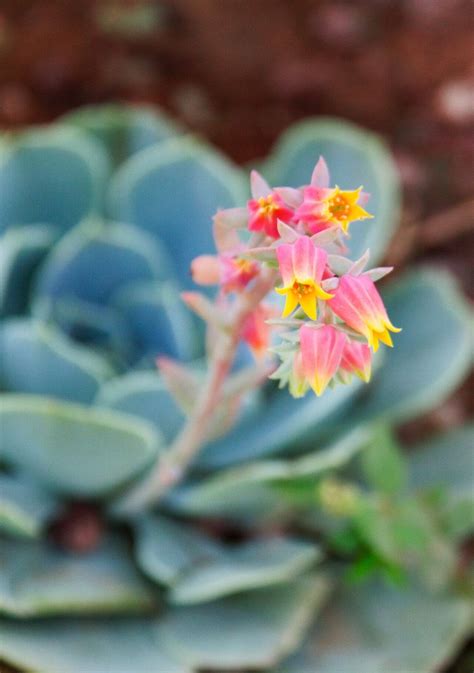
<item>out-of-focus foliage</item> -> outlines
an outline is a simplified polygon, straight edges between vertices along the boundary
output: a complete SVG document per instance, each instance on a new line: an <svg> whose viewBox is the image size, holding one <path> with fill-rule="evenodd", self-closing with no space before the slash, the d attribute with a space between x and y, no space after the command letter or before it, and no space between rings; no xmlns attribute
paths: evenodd
<svg viewBox="0 0 474 673"><path fill-rule="evenodd" d="M403 327L395 349L379 360L373 382L364 390L356 384L332 390L320 399L295 400L270 385L246 402L234 429L205 446L184 483L170 493L159 509L127 518L117 506L162 454L183 423L184 414L167 391L153 364L157 353L195 362L198 377L204 348L202 331L179 301L179 291L191 285L188 266L193 256L212 250L211 218L216 209L242 203L246 198L245 175L218 152L147 109L106 107L81 110L53 125L2 138L0 162L0 386L0 523L3 533L0 555L0 657L22 669L51 673L118 673L132 669L137 673L251 669L331 673L365 660L378 673L397 668L428 673L451 654L468 629L469 611L466 600L453 594L457 542L473 527L471 429L430 442L406 461L391 434L392 425L439 404L461 381L469 365L470 339L465 305L450 275L429 269L416 270L386 287L385 298L394 323ZM289 130L260 168L272 182L297 185L308 177L317 155L324 154L340 187L362 182L371 195L375 219L355 225L350 247L354 255L370 246L373 260L380 259L395 229L398 213L398 184L389 154L376 137L346 123L311 119ZM57 530L68 502L87 499L102 510L102 529L97 548L81 556L54 544L48 531ZM325 646L299 649L313 621ZM327 613L324 605L333 588L340 596ZM347 580L369 580L347 588ZM242 351L237 367L250 357Z"/></svg>

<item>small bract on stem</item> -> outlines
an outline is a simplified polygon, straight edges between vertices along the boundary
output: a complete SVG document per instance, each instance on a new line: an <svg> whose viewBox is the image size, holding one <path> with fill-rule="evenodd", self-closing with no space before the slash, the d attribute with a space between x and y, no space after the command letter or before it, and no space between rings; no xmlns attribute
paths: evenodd
<svg viewBox="0 0 474 673"><path fill-rule="evenodd" d="M200 256L192 262L191 271L196 284L218 287L214 301L198 291L183 293L184 302L207 323L207 373L183 428L147 478L120 504L128 511L152 504L164 496L183 476L201 448L212 436L213 420L222 414L223 404L236 409L244 395L269 375L295 397L301 397L311 389L319 396L336 383L348 384L354 375L366 382L370 380L372 355L382 343L393 346L390 332L401 331L391 323L374 282L390 272L390 268L366 269L369 251L356 261L348 259L344 242L352 222L372 217L364 207L370 197L359 188L347 191L331 185L325 159L319 158L309 184L298 189L287 187L272 188L255 170L251 174L251 198L245 207L219 211L214 218L214 236L217 254ZM250 348L258 364L247 373L231 373L237 350L242 341ZM183 377L182 366L173 366L168 361L162 363L163 377L173 395L179 388L177 378ZM285 298L283 308L277 310L278 294ZM277 355L280 361L278 368L273 359ZM246 231L253 232L250 237L241 235Z"/></svg>

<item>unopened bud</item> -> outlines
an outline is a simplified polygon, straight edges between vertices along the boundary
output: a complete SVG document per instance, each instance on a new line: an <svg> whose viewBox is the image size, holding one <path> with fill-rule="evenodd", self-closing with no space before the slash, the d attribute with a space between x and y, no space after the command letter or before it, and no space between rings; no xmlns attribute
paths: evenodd
<svg viewBox="0 0 474 673"><path fill-rule="evenodd" d="M191 272L194 282L200 285L215 285L219 283L220 275L220 266L218 257L211 255L201 255L194 259L191 264Z"/></svg>

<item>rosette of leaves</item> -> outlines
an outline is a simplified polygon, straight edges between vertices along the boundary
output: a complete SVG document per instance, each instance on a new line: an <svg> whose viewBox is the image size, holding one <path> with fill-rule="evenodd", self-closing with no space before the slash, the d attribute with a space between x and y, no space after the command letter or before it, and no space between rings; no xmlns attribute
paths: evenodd
<svg viewBox="0 0 474 673"><path fill-rule="evenodd" d="M284 673L410 670L429 673L451 654L468 629L469 611L465 599L445 589L436 593L417 580L396 588L373 577L360 586L346 586L341 568L354 562L350 553L334 564L335 525L318 508L316 491L328 474L351 469L359 455L366 456L364 473L375 498L419 498L420 489L445 488L435 511L444 517L443 544L461 539L472 523L472 487L469 468L470 429L427 445L408 462L408 473L385 490L400 454L387 449L388 428L439 404L461 381L469 364L469 337L465 305L451 277L431 269L416 270L386 286L385 299L394 323L403 327L394 350L380 363L370 386L341 386L318 399L295 400L270 385L246 403L233 428L217 435L202 451L186 479L152 510L128 514L123 505L130 488L146 477L180 427L196 391L184 388L175 401L154 368L155 356L163 354L195 364L197 387L203 352L203 331L179 301L179 291L190 287L189 262L195 255L212 251L211 218L217 208L241 204L248 197L245 174L215 150L149 109L105 107L80 110L51 126L3 136L0 157L0 487L0 659L23 670L44 673L182 673L254 669ZM305 183L318 155L324 155L339 186L362 184L372 194L371 207L376 219L354 225L350 246L354 257L371 248L371 263L381 258L396 227L399 197L396 175L388 152L378 138L346 123L325 119L305 121L288 130L259 168L274 185ZM77 501L91 503L102 513L103 529L95 547L80 555L51 537L51 527ZM345 523L359 533L357 550L367 549L386 564L406 563L395 541L383 541L384 522L368 516ZM433 544L441 523L418 523Z"/></svg>

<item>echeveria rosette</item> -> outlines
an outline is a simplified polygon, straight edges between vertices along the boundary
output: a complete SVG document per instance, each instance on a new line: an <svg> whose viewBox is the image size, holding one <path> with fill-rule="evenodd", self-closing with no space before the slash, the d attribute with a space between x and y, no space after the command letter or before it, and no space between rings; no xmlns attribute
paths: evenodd
<svg viewBox="0 0 474 673"><path fill-rule="evenodd" d="M212 213L246 202L246 182L240 171L219 154L150 110L112 107L82 110L50 127L3 137L0 164L0 310L1 314L0 405L0 524L2 528L0 600L0 657L22 669L53 673L128 673L131 660L135 672L191 673L203 668L226 670L248 667L272 670L299 645L310 621L315 620L333 582L320 570L321 554L311 537L290 534L228 546L200 526L203 519L229 520L246 530L285 507L278 485L312 479L346 465L367 442L373 418L395 421L434 406L458 384L468 366L469 340L462 301L450 278L422 270L395 282L385 298L393 324L403 326L395 348L377 370L362 397L356 382L295 401L284 391L266 390L263 401L249 401L234 429L210 442L196 461L188 480L170 494L160 512L139 513L126 525L133 533L134 549L111 518L99 548L81 557L56 548L44 539L48 525L70 499L93 500L106 507L147 473L181 426L201 378L202 332L178 297L181 289L193 289L189 268L192 258L212 250ZM382 255L397 217L397 185L389 155L375 137L345 123L324 120L303 122L285 135L261 170L272 185L292 185L285 193L273 192L277 206L290 197L298 208L300 191L318 156L324 155L342 192L362 183L370 195L371 219L353 221L348 245L354 260L369 246L374 264ZM426 634L433 627L439 635L399 664L428 672L450 652L466 628L466 604L453 598L422 597L408 589L398 595ZM183 380L179 407L155 369L156 355L194 362L192 378ZM217 271L232 288L246 283L252 268L242 259L237 266L224 264ZM341 366L367 378L367 361L363 352L342 354ZM381 594L376 586L346 598L353 612ZM387 600L388 642L384 652L394 651L389 637L400 620L395 605ZM264 341L262 316L256 316L246 335L255 343ZM367 661L367 639L363 628L353 648ZM334 671L334 653L325 657L322 673ZM349 272L337 255L331 260L339 275ZM436 315L438 328L427 341L426 331ZM450 455L459 460L452 441L446 439ZM436 460L447 455L435 447ZM281 665L295 671L294 661ZM449 623L449 642L442 637ZM452 492L459 475L453 471ZM271 195L255 192L256 200Z"/></svg>

